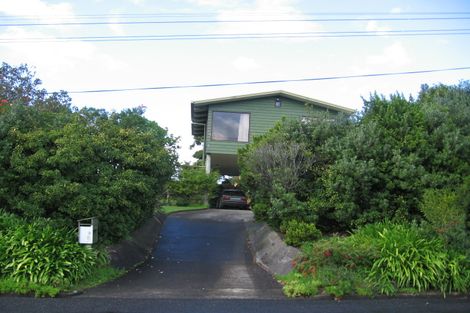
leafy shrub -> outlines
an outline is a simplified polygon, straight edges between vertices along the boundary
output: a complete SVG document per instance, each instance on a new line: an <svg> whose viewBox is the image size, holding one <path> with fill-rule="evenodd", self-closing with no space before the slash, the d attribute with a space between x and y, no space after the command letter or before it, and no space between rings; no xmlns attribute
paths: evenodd
<svg viewBox="0 0 470 313"><path fill-rule="evenodd" d="M315 295L318 293L321 282L317 280L315 280L312 276L304 275L300 273L294 271L287 275L278 278L284 283L283 291L288 297L311 296Z"/></svg>
<svg viewBox="0 0 470 313"><path fill-rule="evenodd" d="M462 184L461 184L457 190L457 202L460 207L464 208L465 214L465 228L468 234L469 231L470 233L470 193L468 192L470 189L470 175L467 175L464 179ZM468 250L470 250L470 247L467 246Z"/></svg>
<svg viewBox="0 0 470 313"><path fill-rule="evenodd" d="M359 270L353 271L344 267L332 265L325 266L313 267L309 272L299 271L299 266L286 276L279 277L280 281L284 284L283 290L286 295L290 297L307 296L311 296L323 293L329 294L337 298L341 298L345 295L354 293L363 296L370 296L374 294L374 287L366 279L367 275L365 271Z"/></svg>
<svg viewBox="0 0 470 313"><path fill-rule="evenodd" d="M288 220L300 215L307 218L307 210L304 199L298 197L299 191L305 188L303 177L307 173L313 162L312 156L306 149L306 144L285 140L279 130L275 128L265 135L255 139L253 144L247 145L239 151L239 163L241 170L241 185L250 197L252 206L255 210L255 218L260 218L278 229L283 220Z"/></svg>
<svg viewBox="0 0 470 313"><path fill-rule="evenodd" d="M170 182L168 186L168 191L171 199L175 200L175 204L178 206L188 206L191 204L200 204L204 202L205 193L210 197L215 193L217 186L217 181L220 176L217 171L213 171L207 175L204 168L203 168L186 164L180 167L177 179Z"/></svg>
<svg viewBox="0 0 470 313"><path fill-rule="evenodd" d="M54 286L71 284L89 275L95 267L106 262L106 258L103 253L99 255L96 251L82 246L77 243L75 232L69 231L63 228L56 228L52 226L52 222L47 220L37 220L30 223L23 223L3 234L3 241L6 247L5 254L2 259L2 273L5 277L9 277L18 282L23 281L43 285L50 285Z"/></svg>
<svg viewBox="0 0 470 313"><path fill-rule="evenodd" d="M252 208L256 219L265 221L278 230L283 222L295 219L307 222L308 223L315 222L315 216L311 210L309 210L307 203L298 200L293 192L288 192L279 184L274 184L269 200L255 202Z"/></svg>
<svg viewBox="0 0 470 313"><path fill-rule="evenodd" d="M448 252L440 238L426 238L416 225L396 224L391 224L384 227L382 231L378 233L379 239L380 254L371 267L369 275L369 280L376 283L381 292L387 294L392 294L403 288L416 288L419 292L431 289L437 289L444 293L452 291L464 292L469 289L469 281L470 270L468 260L462 255L453 255Z"/></svg>
<svg viewBox="0 0 470 313"><path fill-rule="evenodd" d="M167 184L173 175L177 161L176 139L156 123L144 117L145 109L141 107L114 112L90 108L74 109L66 92L50 93L40 88L41 82L24 64L15 69L4 62L0 67L0 103L8 103L8 110L1 110L0 119L0 208L26 218L51 218L66 221L69 227L74 227L78 219L94 216L100 218L100 241L107 243L116 241L126 236L151 216L158 205Z"/></svg>
<svg viewBox="0 0 470 313"><path fill-rule="evenodd" d="M267 222L271 225L278 229L283 221L287 221L296 218L302 218L304 214L306 208L306 204L301 202L297 200L294 193L288 192L284 189L280 185L276 184L272 193L270 200L270 205L268 206L266 214L268 218Z"/></svg>
<svg viewBox="0 0 470 313"><path fill-rule="evenodd" d="M268 204L261 202L260 204L259 202L252 205L252 211L256 220L266 221L268 220L267 213L269 208Z"/></svg>
<svg viewBox="0 0 470 313"><path fill-rule="evenodd" d="M309 241L313 241L321 237L321 232L316 228L315 224L296 220L291 220L282 223L280 229L285 235L285 242L290 245L298 247L305 243Z"/></svg>
<svg viewBox="0 0 470 313"><path fill-rule="evenodd" d="M319 281L318 289L337 297L341 297L346 294L371 295L376 293L393 294L397 292L420 292L428 290L439 290L444 294L451 291L464 292L470 290L470 262L466 255L447 248L443 240L435 235L430 237L429 234L415 224L400 224L389 222L383 222L368 225L361 227L348 236L333 236L302 245L303 255L295 264L295 271L306 277Z"/></svg>
<svg viewBox="0 0 470 313"><path fill-rule="evenodd" d="M9 293L21 294L25 295L33 293L37 297L44 297L46 296L53 297L57 296L61 289L56 287L45 285L43 285L27 281L23 279L19 281L17 281L11 278L6 278L4 279L0 279L0 294Z"/></svg>
<svg viewBox="0 0 470 313"><path fill-rule="evenodd" d="M348 280L341 279L335 284L328 286L325 287L325 292L335 297L335 299L340 299L345 295L349 294L353 291L353 287L351 282Z"/></svg>
<svg viewBox="0 0 470 313"><path fill-rule="evenodd" d="M8 236L10 231L17 228L22 222L20 218L13 214L4 211L0 209L0 276L3 274L5 266L6 266L9 260L9 256L7 253L7 249L9 245Z"/></svg>
<svg viewBox="0 0 470 313"><path fill-rule="evenodd" d="M324 266L336 266L350 269L363 268L367 268L371 266L373 262L380 252L379 246L376 242L377 234L376 230L381 228L381 224L371 224L357 230L349 236L340 236L336 235L303 245L303 251L305 256L302 261L298 263L298 267L303 267L307 271L313 266L317 267Z"/></svg>
<svg viewBox="0 0 470 313"><path fill-rule="evenodd" d="M470 146L470 82L463 82L456 86L423 87L417 99L407 99L398 93L387 98L373 93L369 100L364 100L364 111L348 119L336 115L316 116L298 121L283 121L267 133L239 151L242 187L249 190L254 205L263 202L267 214L257 214L277 227L288 212L303 206L286 205L288 196L276 195L276 183L284 188L284 192L304 206L298 219L315 223L323 232L350 231L356 227L385 220L402 221L422 220L420 202L426 189L448 189L457 190L456 186L465 185L459 193L459 206L465 209L469 207L470 166L468 160ZM453 242L459 241L466 235L460 231L451 236ZM468 208L466 213L467 228L470 228ZM286 151L285 146L298 149Z"/></svg>
<svg viewBox="0 0 470 313"><path fill-rule="evenodd" d="M367 276L367 270L371 265L373 261L371 257L376 254L374 247L351 240L352 236L348 237L340 236L333 236L310 243L306 244L302 247L303 255L296 263L295 270L304 276L314 280L319 281L318 288L319 292L323 292L331 295L336 298L340 298L347 294L356 294L366 296L373 295L375 291L374 286L366 280Z"/></svg>
<svg viewBox="0 0 470 313"><path fill-rule="evenodd" d="M8 231L9 229L13 229L20 224L21 224L21 220L18 216L0 209L0 234L1 234Z"/></svg>
<svg viewBox="0 0 470 313"><path fill-rule="evenodd" d="M440 190L434 189L427 189L424 194L420 208L432 230L434 232L444 239L447 244L460 250L464 251L470 247L470 241L465 228L466 218L466 213L464 208L459 203L458 193L447 189Z"/></svg>

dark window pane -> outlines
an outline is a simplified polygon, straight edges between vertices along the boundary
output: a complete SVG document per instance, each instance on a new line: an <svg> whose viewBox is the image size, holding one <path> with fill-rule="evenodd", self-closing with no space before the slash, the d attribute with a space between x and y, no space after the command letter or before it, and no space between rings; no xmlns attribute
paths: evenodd
<svg viewBox="0 0 470 313"><path fill-rule="evenodd" d="M231 141L248 142L249 124L249 114L245 113L223 112L213 112L212 140L224 140Z"/></svg>
<svg viewBox="0 0 470 313"><path fill-rule="evenodd" d="M225 195L236 196L245 196L243 192L238 190L227 190L223 191L224 196Z"/></svg>

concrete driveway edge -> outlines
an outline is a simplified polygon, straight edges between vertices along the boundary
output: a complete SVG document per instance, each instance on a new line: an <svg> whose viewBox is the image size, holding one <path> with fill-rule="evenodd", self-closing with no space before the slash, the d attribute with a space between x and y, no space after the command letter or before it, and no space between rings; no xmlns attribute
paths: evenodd
<svg viewBox="0 0 470 313"><path fill-rule="evenodd" d="M296 248L289 246L282 240L281 236L265 223L261 223L252 221L247 221L245 224L247 230L249 242L256 262L263 268L270 273L274 275L287 275L293 268L293 260L301 254L300 250Z"/></svg>
<svg viewBox="0 0 470 313"><path fill-rule="evenodd" d="M130 238L122 240L120 243L109 246L107 249L110 257L110 264L115 267L128 270L144 262L150 255L156 244L166 216L165 214L157 213L149 219L139 228L131 234Z"/></svg>

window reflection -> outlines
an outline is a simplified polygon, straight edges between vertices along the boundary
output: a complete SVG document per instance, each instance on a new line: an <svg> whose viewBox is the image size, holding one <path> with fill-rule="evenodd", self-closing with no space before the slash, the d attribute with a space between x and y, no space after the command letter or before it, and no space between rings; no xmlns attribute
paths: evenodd
<svg viewBox="0 0 470 313"><path fill-rule="evenodd" d="M249 136L249 123L250 115L247 113L223 112L213 112L213 116L212 137L213 140L222 140L240 142L248 142Z"/></svg>

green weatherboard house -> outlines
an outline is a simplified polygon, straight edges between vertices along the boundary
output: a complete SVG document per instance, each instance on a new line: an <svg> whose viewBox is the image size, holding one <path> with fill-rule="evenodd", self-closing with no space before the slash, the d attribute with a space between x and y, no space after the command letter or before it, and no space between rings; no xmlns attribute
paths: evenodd
<svg viewBox="0 0 470 313"><path fill-rule="evenodd" d="M351 109L314 99L283 91L266 92L191 102L192 135L204 137L204 157L207 173L216 168L223 175L238 176L239 172L237 161L237 150L253 140L253 137L265 133L284 117L298 119L308 116L311 110L328 111L334 114L341 112L348 114L354 113Z"/></svg>

